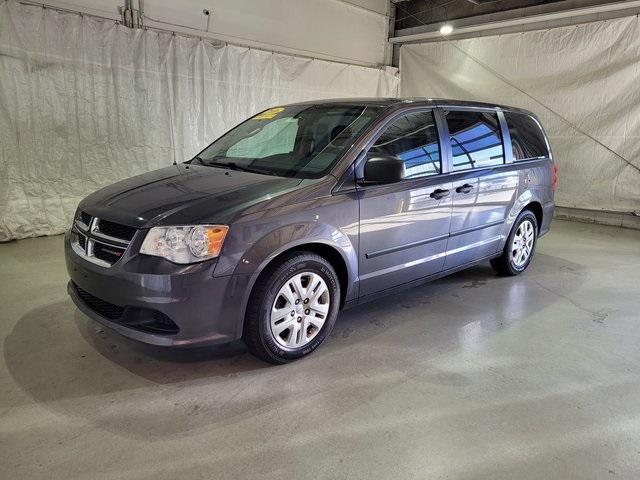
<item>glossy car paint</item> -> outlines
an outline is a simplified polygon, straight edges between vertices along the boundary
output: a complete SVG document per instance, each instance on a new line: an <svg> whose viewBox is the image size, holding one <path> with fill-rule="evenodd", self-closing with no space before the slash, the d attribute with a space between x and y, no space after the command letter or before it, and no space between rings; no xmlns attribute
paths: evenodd
<svg viewBox="0 0 640 480"><path fill-rule="evenodd" d="M474 108L493 111L520 110L465 102L382 99L335 100L340 103L385 105L386 109L325 177L313 180L275 177L194 165L183 164L140 175L98 191L81 202L79 208L91 215L139 228L125 256L109 268L96 265L77 255L70 247L69 232L65 242L67 266L72 282L95 296L116 305L146 307L166 313L180 328L179 334L169 336L146 333L113 322L96 314L82 302L70 282L69 292L83 313L133 339L160 345L196 345L228 342L241 336L245 311L252 289L267 265L283 252L297 248L310 248L331 254L337 271L344 273L341 283L345 307L442 276L501 253L516 216L528 204L541 209L540 235L547 233L554 209L550 158L513 163L508 129L502 120L501 129L505 151L505 165L448 174L451 160L441 114L443 108ZM366 150L394 118L410 111L432 109L439 127L443 174L381 186L359 186L356 180L362 176ZM147 231L154 226L212 223L230 225L220 258L192 265L177 265L166 260L137 253ZM439 200L429 196L436 189L449 190L452 194ZM470 193L455 192L456 188L469 184L473 186Z"/></svg>

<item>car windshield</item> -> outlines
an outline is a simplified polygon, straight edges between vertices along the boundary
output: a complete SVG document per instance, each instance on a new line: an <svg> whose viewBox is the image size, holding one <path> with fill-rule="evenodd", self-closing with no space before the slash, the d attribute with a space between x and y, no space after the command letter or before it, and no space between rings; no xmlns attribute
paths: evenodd
<svg viewBox="0 0 640 480"><path fill-rule="evenodd" d="M305 178L318 178L327 174L338 159L344 154L354 141L381 111L381 106L344 105L295 105L269 109L247 120L228 132L210 145L190 162L208 166L226 168L279 176Z"/></svg>

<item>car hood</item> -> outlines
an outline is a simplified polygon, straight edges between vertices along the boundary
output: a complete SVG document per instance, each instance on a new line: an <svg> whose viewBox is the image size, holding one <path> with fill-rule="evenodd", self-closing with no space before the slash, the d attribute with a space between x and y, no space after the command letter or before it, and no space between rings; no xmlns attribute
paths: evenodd
<svg viewBox="0 0 640 480"><path fill-rule="evenodd" d="M204 166L181 164L153 171L124 180L104 188L90 195L81 202L80 208L90 214L116 222L141 228L157 225L176 225L203 222L226 223L239 212L262 201L270 200L295 189L303 182L299 179L278 177Z"/></svg>

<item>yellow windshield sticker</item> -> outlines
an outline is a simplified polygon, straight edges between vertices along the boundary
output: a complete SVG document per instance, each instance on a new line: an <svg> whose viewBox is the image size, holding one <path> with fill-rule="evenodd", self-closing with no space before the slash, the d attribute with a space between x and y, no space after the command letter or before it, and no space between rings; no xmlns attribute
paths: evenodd
<svg viewBox="0 0 640 480"><path fill-rule="evenodd" d="M283 107L275 107L277 108L272 108L265 111L259 114L254 117L255 120L263 120L272 119L277 116L277 114L285 110L284 109Z"/></svg>

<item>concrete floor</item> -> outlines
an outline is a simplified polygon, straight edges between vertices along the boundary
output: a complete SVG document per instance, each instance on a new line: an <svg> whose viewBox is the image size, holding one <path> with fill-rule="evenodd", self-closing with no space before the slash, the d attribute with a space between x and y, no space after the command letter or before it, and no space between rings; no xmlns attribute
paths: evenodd
<svg viewBox="0 0 640 480"><path fill-rule="evenodd" d="M78 313L66 296L61 237L40 238L0 245L2 362L0 366L0 476L4 478L179 479L321 478L370 479L567 479L640 478L640 231L556 221L550 234L542 240L530 269L518 278L497 278L487 264L343 313L331 338L311 358L286 366L270 367L245 353L240 345L221 350L169 351L139 345L102 329Z"/></svg>

